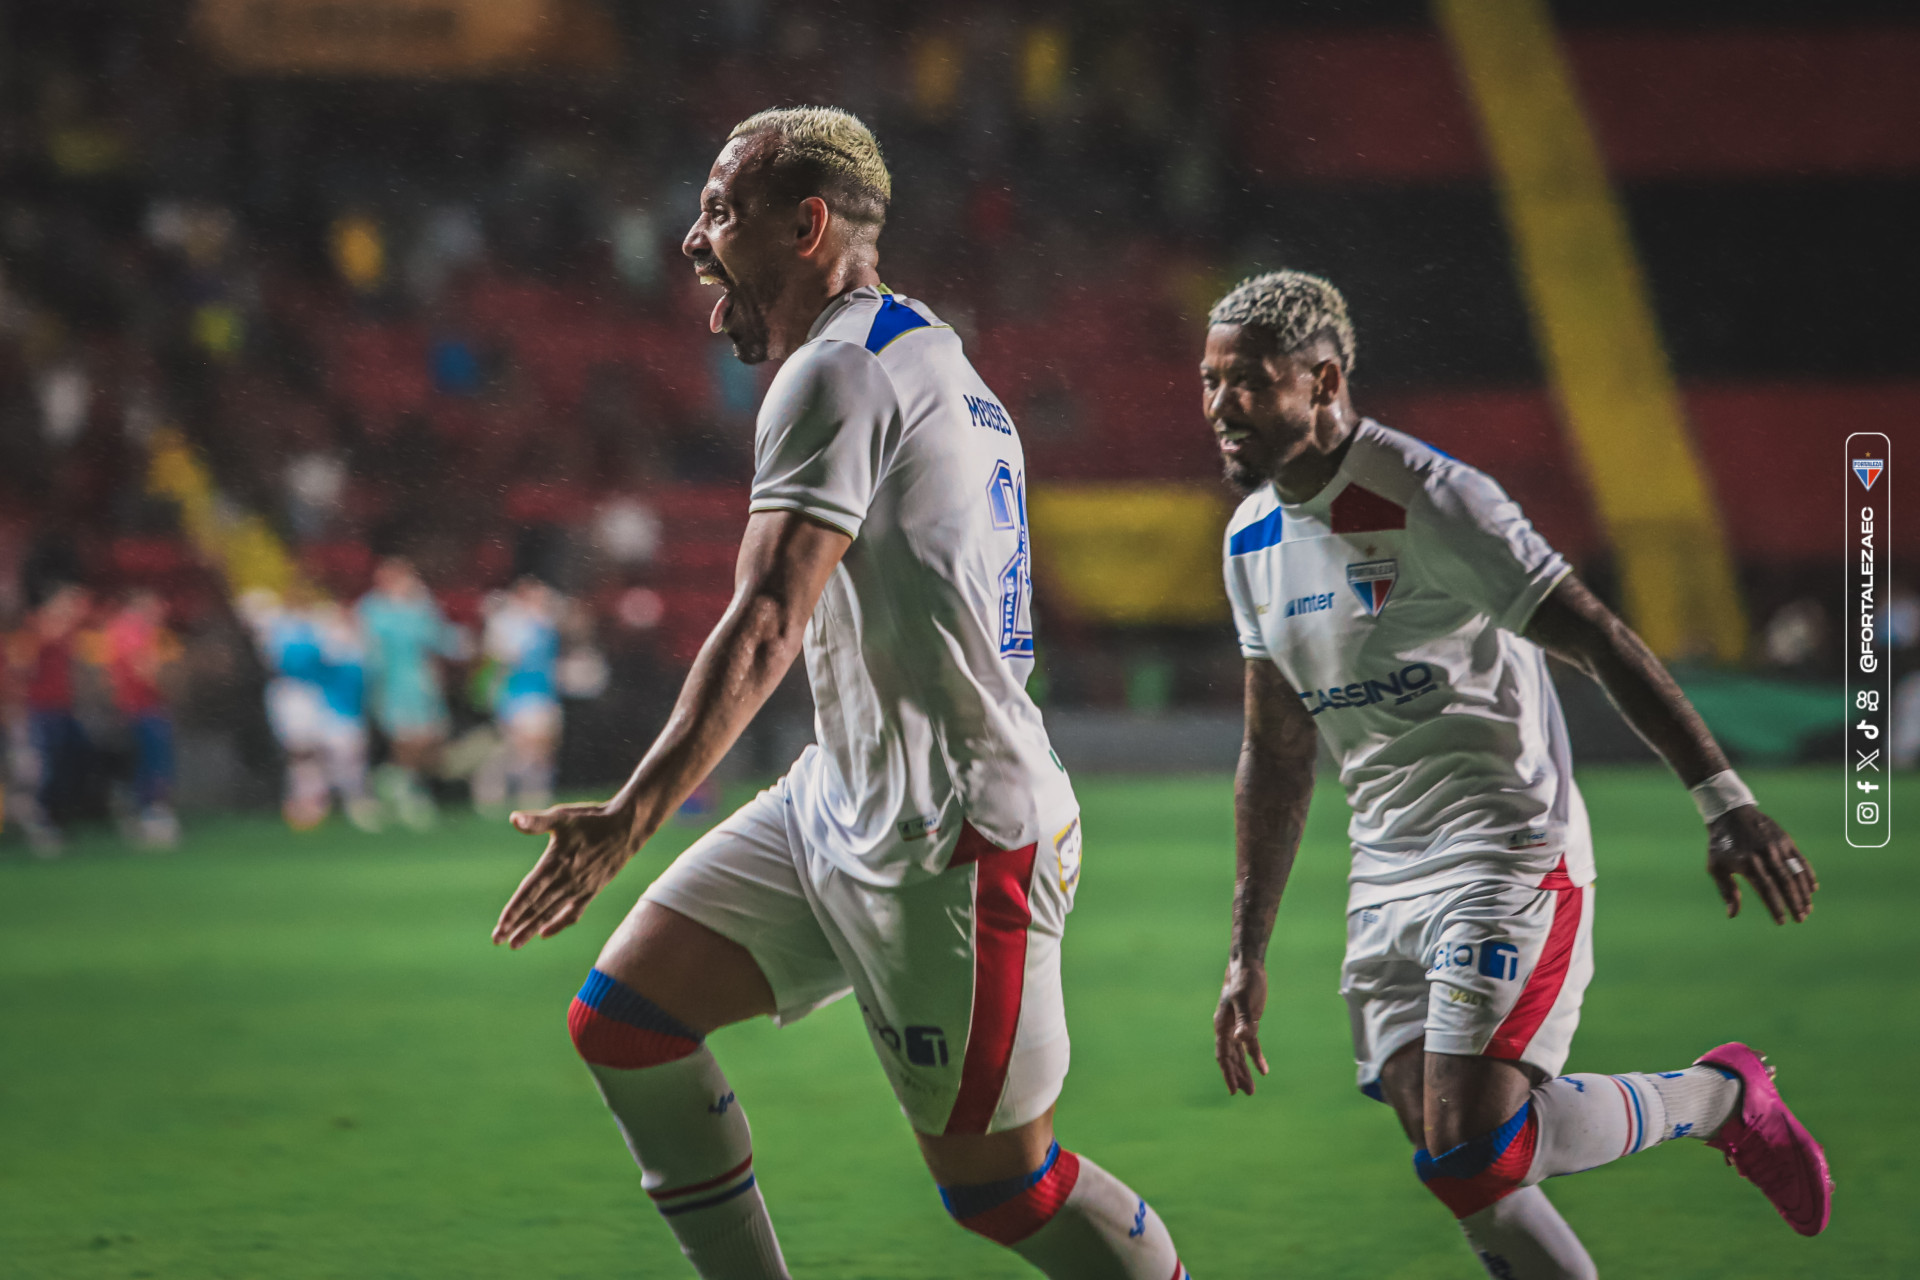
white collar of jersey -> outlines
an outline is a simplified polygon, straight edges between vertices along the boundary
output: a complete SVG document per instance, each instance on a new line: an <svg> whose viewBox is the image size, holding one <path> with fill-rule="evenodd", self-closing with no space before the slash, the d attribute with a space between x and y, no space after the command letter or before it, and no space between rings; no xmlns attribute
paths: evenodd
<svg viewBox="0 0 1920 1280"><path fill-rule="evenodd" d="M843 311L855 301L872 299L877 301L881 296L881 290L873 286L861 286L837 296L829 302L816 319L809 331L807 341L812 341Z"/></svg>

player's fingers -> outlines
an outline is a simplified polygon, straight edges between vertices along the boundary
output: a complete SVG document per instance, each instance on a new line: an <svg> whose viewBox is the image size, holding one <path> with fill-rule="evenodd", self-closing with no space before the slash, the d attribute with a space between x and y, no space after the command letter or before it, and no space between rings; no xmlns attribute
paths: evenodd
<svg viewBox="0 0 1920 1280"><path fill-rule="evenodd" d="M510 821L515 829L527 834L548 833L553 832L558 813L554 808L540 811L515 811L510 814Z"/></svg>
<svg viewBox="0 0 1920 1280"><path fill-rule="evenodd" d="M1253 1065L1262 1076L1269 1074L1269 1066L1257 1036L1257 1030L1251 1025L1244 1025L1240 1033L1240 1040L1245 1047Z"/></svg>
<svg viewBox="0 0 1920 1280"><path fill-rule="evenodd" d="M552 937L578 921L590 899L586 896L581 895L564 902L560 908L548 915L538 928L538 936L545 938Z"/></svg>
<svg viewBox="0 0 1920 1280"><path fill-rule="evenodd" d="M1731 874L1714 868L1711 873L1719 893L1727 907L1727 914L1729 918L1737 917L1741 904L1741 895L1737 881Z"/></svg>
<svg viewBox="0 0 1920 1280"><path fill-rule="evenodd" d="M1781 844L1782 859L1786 868L1799 888L1802 900L1810 911L1813 897L1819 887L1817 876L1810 862L1791 839L1783 836Z"/></svg>
<svg viewBox="0 0 1920 1280"><path fill-rule="evenodd" d="M1805 863L1791 854L1782 841L1769 846L1768 855L1772 872L1777 883L1781 886L1785 900L1793 919L1797 922L1804 920L1810 908L1810 901L1803 874Z"/></svg>
<svg viewBox="0 0 1920 1280"><path fill-rule="evenodd" d="M496 942L510 921L517 920L530 902L544 894L556 869L556 861L552 856L552 843L520 883L503 908L495 932Z"/></svg>
<svg viewBox="0 0 1920 1280"><path fill-rule="evenodd" d="M1763 855L1749 858L1744 869L1745 876L1755 888L1776 924L1785 924L1787 917L1787 910L1783 892L1774 875L1774 868Z"/></svg>
<svg viewBox="0 0 1920 1280"><path fill-rule="evenodd" d="M552 845L523 882L503 912L495 934L496 941L523 933L526 927L542 919L572 887L569 864L556 856Z"/></svg>

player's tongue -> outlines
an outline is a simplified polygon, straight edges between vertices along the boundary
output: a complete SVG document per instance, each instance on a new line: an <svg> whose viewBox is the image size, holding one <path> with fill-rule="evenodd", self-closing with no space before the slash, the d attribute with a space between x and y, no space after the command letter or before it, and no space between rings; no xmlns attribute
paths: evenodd
<svg viewBox="0 0 1920 1280"><path fill-rule="evenodd" d="M713 309L710 319L710 331L715 334L721 334L726 319L731 308L731 293L722 286L722 292Z"/></svg>

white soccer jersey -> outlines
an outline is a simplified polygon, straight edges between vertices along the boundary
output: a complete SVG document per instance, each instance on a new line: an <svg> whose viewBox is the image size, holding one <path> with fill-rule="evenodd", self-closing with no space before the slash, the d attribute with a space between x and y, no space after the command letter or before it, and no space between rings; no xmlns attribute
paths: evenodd
<svg viewBox="0 0 1920 1280"><path fill-rule="evenodd" d="M1002 849L1052 839L1077 811L1068 778L1052 753L1040 713L1024 690L1034 660L1023 451L1009 415L974 371L953 331L917 302L868 286L836 298L773 380L758 417L751 509L797 511L849 534L855 541L827 584L805 634L805 657L816 706L817 746L808 747L789 774L788 794L809 847L867 884L888 885L945 869L965 820Z"/></svg>
<svg viewBox="0 0 1920 1280"><path fill-rule="evenodd" d="M1285 506L1269 484L1243 502L1227 529L1225 576L1243 655L1272 660L1298 691L1335 760L1353 812L1350 911L1481 878L1537 884L1561 864L1575 886L1592 881L1593 865L1585 809L1573 779L1564 722L1542 650L1517 634L1569 568L1490 477L1416 440L1363 420L1334 479L1306 504Z"/></svg>

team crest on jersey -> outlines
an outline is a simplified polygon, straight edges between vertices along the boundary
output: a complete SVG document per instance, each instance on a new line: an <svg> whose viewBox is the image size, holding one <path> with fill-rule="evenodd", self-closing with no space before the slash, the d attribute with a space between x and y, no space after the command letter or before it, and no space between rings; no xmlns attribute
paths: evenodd
<svg viewBox="0 0 1920 1280"><path fill-rule="evenodd" d="M1885 468L1884 460L1880 459L1854 458L1852 462L1852 469L1866 490L1870 490Z"/></svg>
<svg viewBox="0 0 1920 1280"><path fill-rule="evenodd" d="M1383 559L1350 564L1346 570L1349 584L1370 615L1377 616L1385 606L1397 579L1397 559Z"/></svg>

